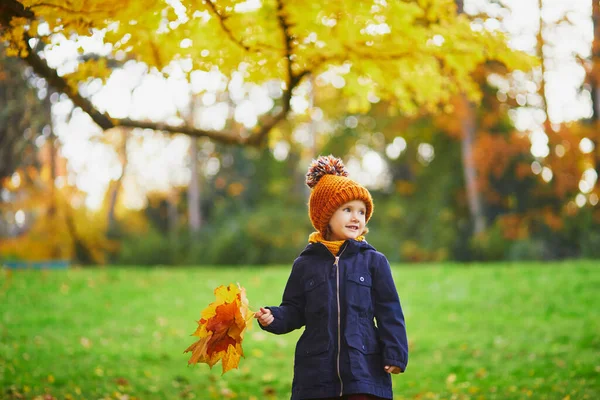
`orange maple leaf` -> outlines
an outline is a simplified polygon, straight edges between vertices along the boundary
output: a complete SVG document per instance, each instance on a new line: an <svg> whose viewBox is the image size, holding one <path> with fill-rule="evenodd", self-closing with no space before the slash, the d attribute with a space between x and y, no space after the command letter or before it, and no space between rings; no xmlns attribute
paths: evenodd
<svg viewBox="0 0 600 400"><path fill-rule="evenodd" d="M237 368L241 357L243 356L242 343L244 332L253 316L253 312L249 308L244 288L239 285L231 284L227 286L219 286L213 291L217 300L201 312L201 318L198 322L198 327L192 335L201 338L186 349L183 353L193 352L187 364L206 363L212 368L220 359L222 362L223 374L233 368Z"/></svg>

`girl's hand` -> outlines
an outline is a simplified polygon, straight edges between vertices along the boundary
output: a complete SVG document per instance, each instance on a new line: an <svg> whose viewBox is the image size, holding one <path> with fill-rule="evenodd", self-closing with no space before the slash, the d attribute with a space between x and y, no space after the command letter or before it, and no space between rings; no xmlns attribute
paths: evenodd
<svg viewBox="0 0 600 400"><path fill-rule="evenodd" d="M395 366L385 366L384 369L387 373L396 374L398 374L402 372L402 371L399 367Z"/></svg>
<svg viewBox="0 0 600 400"><path fill-rule="evenodd" d="M254 316L258 321L261 325L265 327L269 325L274 321L274 317L269 309L266 309L262 307L261 306L260 310L255 313Z"/></svg>

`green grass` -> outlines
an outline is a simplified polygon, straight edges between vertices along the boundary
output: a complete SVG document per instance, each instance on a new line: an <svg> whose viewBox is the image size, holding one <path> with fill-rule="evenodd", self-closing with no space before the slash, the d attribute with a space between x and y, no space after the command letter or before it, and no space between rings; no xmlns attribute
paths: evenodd
<svg viewBox="0 0 600 400"><path fill-rule="evenodd" d="M187 366L188 355L182 351L195 340L190 335L195 329L201 310L214 300L212 290L219 285L237 281L246 288L251 307L279 303L290 267L243 268L109 269L54 271L0 271L0 398L41 398L47 394L56 398L111 399L223 399L288 399L291 385L294 346L300 332L279 336L267 334L255 326L248 331L243 344L246 355L238 369L221 376L220 364L211 371L207 365ZM600 399L600 268L592 260L560 263L401 266L394 268L394 274L405 312L411 350L407 373L394 376L394 392L397 399L527 399Z"/></svg>

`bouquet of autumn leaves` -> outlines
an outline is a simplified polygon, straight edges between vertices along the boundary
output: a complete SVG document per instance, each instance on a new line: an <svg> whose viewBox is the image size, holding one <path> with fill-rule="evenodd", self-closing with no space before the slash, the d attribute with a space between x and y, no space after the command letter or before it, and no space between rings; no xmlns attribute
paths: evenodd
<svg viewBox="0 0 600 400"><path fill-rule="evenodd" d="M201 318L198 322L198 327L192 335L201 338L187 348L183 353L193 352L187 364L206 363L212 368L220 359L222 363L222 374L238 366L241 356L243 356L242 343L244 332L253 315L248 306L245 289L239 285L231 284L227 286L219 286L213 291L217 300L211 304L201 312Z"/></svg>

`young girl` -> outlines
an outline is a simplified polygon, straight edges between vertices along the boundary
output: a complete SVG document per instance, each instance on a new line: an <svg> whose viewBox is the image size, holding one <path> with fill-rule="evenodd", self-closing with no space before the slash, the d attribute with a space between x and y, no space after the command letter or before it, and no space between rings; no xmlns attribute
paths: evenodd
<svg viewBox="0 0 600 400"><path fill-rule="evenodd" d="M387 258L366 242L363 236L367 231L365 226L372 214L373 204L369 190L349 179L341 160L330 155L313 161L308 171L306 183L312 189L309 202L309 216L316 231L309 236L309 244L295 261L279 307L264 307L254 314L263 330L276 334L282 334L306 326L296 346L291 400L340 398L349 399L392 399L392 384L390 374L404 372L408 359L408 346L403 314Z"/></svg>

